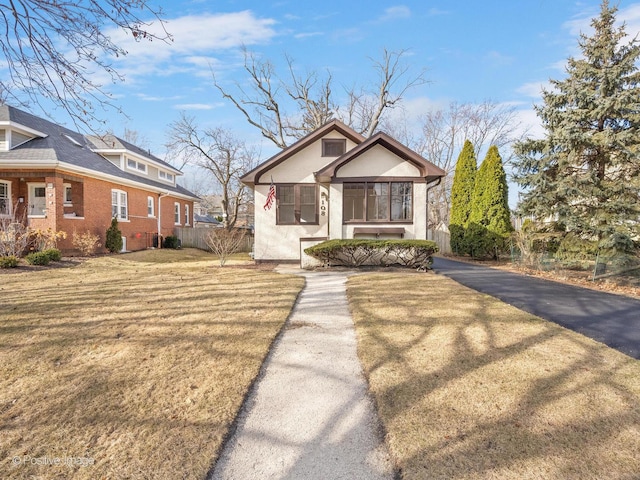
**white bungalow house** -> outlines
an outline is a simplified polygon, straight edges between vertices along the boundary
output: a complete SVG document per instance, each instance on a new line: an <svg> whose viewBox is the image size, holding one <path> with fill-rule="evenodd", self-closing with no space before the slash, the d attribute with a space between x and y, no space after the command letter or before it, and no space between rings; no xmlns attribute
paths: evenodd
<svg viewBox="0 0 640 480"><path fill-rule="evenodd" d="M369 138L365 138L343 123L333 120L277 154L243 176L240 180L254 190L255 210L255 230L254 259L258 262L299 262L304 259L303 249L327 239L386 238L427 239L427 201L429 189L438 184L445 174L443 170L384 133L378 133ZM275 191L275 197L269 202L269 190Z"/></svg>

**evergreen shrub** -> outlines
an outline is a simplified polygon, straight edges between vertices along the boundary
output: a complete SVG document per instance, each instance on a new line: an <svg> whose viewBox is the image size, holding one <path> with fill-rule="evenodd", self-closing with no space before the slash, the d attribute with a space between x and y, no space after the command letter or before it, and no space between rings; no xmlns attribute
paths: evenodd
<svg viewBox="0 0 640 480"><path fill-rule="evenodd" d="M321 261L326 265L336 265L352 267L357 267L365 265L372 266L387 266L396 265L410 267L419 267L430 266L432 262L432 255L438 251L438 247L435 242L427 240L382 240L360 239L347 239L343 240L329 240L305 249L305 253Z"/></svg>
<svg viewBox="0 0 640 480"><path fill-rule="evenodd" d="M122 251L123 246L122 235L120 230L118 226L118 222L116 217L114 217L111 222L111 226L107 229L106 234L105 246L110 253L116 253Z"/></svg>
<svg viewBox="0 0 640 480"><path fill-rule="evenodd" d="M51 261L60 261L62 257L61 251L58 249L54 248L50 248L42 251L49 259Z"/></svg>
<svg viewBox="0 0 640 480"><path fill-rule="evenodd" d="M166 236L163 243L163 248L175 249L179 249L180 247L180 242L177 236Z"/></svg>
<svg viewBox="0 0 640 480"><path fill-rule="evenodd" d="M43 266L49 264L50 260L49 256L44 252L33 252L29 254L25 257L25 259L29 265L39 265Z"/></svg>
<svg viewBox="0 0 640 480"><path fill-rule="evenodd" d="M6 256L0 257L0 268L15 268L18 266L19 260L15 255L9 255L11 256Z"/></svg>

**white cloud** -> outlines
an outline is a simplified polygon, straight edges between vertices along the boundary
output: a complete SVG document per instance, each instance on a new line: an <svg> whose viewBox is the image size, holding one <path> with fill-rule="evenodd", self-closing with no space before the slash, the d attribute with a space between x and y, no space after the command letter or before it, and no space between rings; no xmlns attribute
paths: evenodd
<svg viewBox="0 0 640 480"><path fill-rule="evenodd" d="M307 38L316 36L320 36L323 35L323 32L309 32L307 33L302 33L296 34L295 33L294 38L299 39Z"/></svg>
<svg viewBox="0 0 640 480"><path fill-rule="evenodd" d="M527 109L517 109L515 121L520 125L518 129L520 134L525 134L529 137L534 138L543 138L545 133L541 121L536 112L532 107Z"/></svg>
<svg viewBox="0 0 640 480"><path fill-rule="evenodd" d="M489 62L493 66L503 66L508 65L513 63L514 59L513 57L505 55L497 51L490 51L484 56L485 60Z"/></svg>
<svg viewBox="0 0 640 480"><path fill-rule="evenodd" d="M590 35L593 33L593 28L591 25L592 20L600 15L600 8L592 6L577 15L571 20L564 23L563 26L570 34L576 38L581 34ZM618 10L616 14L616 25L621 26L624 22L627 35L627 43L640 32L640 3L634 3L623 9Z"/></svg>
<svg viewBox="0 0 640 480"><path fill-rule="evenodd" d="M180 104L174 105L174 108L180 110L211 110L215 108L216 106L214 105L198 103L194 103L190 104Z"/></svg>
<svg viewBox="0 0 640 480"><path fill-rule="evenodd" d="M402 5L398 5L387 8L384 12L378 19L379 22L393 21L394 20L409 18L411 17L411 11L408 6Z"/></svg>
<svg viewBox="0 0 640 480"><path fill-rule="evenodd" d="M182 97L178 95L174 96L167 97L161 96L155 96L149 95L142 93L138 93L134 95L143 101L156 102L162 102L173 101L182 98Z"/></svg>
<svg viewBox="0 0 640 480"><path fill-rule="evenodd" d="M209 64L217 62L215 58L208 56L214 52L223 52L238 48L244 45L266 44L277 35L273 27L277 21L267 18L258 18L249 10L241 12L180 17L166 20L166 30L172 35L173 41L167 42L156 40L151 42L144 40L136 41L121 30L112 30L109 34L114 42L124 48L129 53L115 61L126 67L118 67L118 71L125 71L128 77L147 74L168 74L185 71L194 67L209 68ZM160 36L164 33L162 27L157 23L149 27L150 32Z"/></svg>
<svg viewBox="0 0 640 480"><path fill-rule="evenodd" d="M523 95L534 99L538 99L542 98L542 89L549 89L549 82L529 82L517 88L516 92Z"/></svg>
<svg viewBox="0 0 640 480"><path fill-rule="evenodd" d="M434 8L429 9L428 14L430 16L436 16L447 15L451 13L450 11L442 10L434 7Z"/></svg>

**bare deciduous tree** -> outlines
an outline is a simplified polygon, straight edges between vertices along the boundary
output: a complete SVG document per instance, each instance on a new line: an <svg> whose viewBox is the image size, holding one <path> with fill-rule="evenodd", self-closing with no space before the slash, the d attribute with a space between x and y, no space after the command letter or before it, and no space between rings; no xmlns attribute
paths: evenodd
<svg viewBox="0 0 640 480"><path fill-rule="evenodd" d="M476 158L482 158L481 154L493 145L506 152L503 148L522 137L520 122L516 121L517 111L514 106L506 106L489 100L478 104L451 102L447 108L434 109L424 114L420 119L420 134L414 137L401 122L396 122L394 127L387 125L391 130L389 133L397 138L402 139L425 158L445 170L447 174L439 186L430 191L429 201L430 223L433 227L448 225L450 205L450 197L456 160L466 140L471 141L476 151ZM509 160L510 151L505 158L505 164Z"/></svg>
<svg viewBox="0 0 640 480"><path fill-rule="evenodd" d="M241 249L245 243L246 230L242 229L232 229L214 228L205 236L205 241L211 252L219 256L220 267L223 267L230 256Z"/></svg>
<svg viewBox="0 0 640 480"><path fill-rule="evenodd" d="M140 148L150 150L150 142L148 138L137 130L126 127L125 126L122 138L127 142L132 144Z"/></svg>
<svg viewBox="0 0 640 480"><path fill-rule="evenodd" d="M201 130L195 122L195 118L187 116L183 113L180 118L170 126L170 141L167 145L171 157L180 157L183 162L202 168L211 173L218 184L222 198L223 217L226 227L231 228L235 225L238 215L242 208L252 201L246 186L240 182L240 177L246 172L252 169L257 163L258 153L236 137L228 130L219 127L205 130Z"/></svg>
<svg viewBox="0 0 640 480"><path fill-rule="evenodd" d="M234 92L222 85L214 75L214 84L224 98L230 101L244 116L248 123L257 128L263 136L280 148L285 148L291 143L321 126L334 117L338 118L365 136L371 136L377 129L386 111L399 105L405 93L410 89L426 82L423 69L415 76L410 76L410 68L403 60L407 50L391 51L384 49L381 61L372 60L378 78L376 84L370 88L362 87L345 88L346 103L342 105L336 100L333 88L333 77L329 71L324 77L314 71L308 72L301 76L297 74L293 60L286 55L287 79L279 77L272 62L258 59L254 53L244 50L244 69L248 76L249 87L243 87L243 83L236 82Z"/></svg>
<svg viewBox="0 0 640 480"><path fill-rule="evenodd" d="M31 232L27 226L26 217L26 209L20 209L16 206L13 210L13 214L0 217L0 257L8 257L6 256L20 257L24 254L31 241Z"/></svg>
<svg viewBox="0 0 640 480"><path fill-rule="evenodd" d="M150 6L148 0L91 0L62 2L47 0L0 0L0 16L3 27L0 36L0 47L9 77L0 80L0 96L23 104L28 101L40 106L44 112L41 101L45 98L66 111L76 125L89 126L91 122L100 120L96 113L96 106L119 109L95 79L95 69L108 75L112 81L121 81L123 77L113 68L110 58L127 55L127 51L113 42L106 30L112 27L126 31L136 40L160 40L167 41L171 38L162 27L160 35L152 32L149 24L141 19L144 14L148 14L162 25L162 11Z"/></svg>

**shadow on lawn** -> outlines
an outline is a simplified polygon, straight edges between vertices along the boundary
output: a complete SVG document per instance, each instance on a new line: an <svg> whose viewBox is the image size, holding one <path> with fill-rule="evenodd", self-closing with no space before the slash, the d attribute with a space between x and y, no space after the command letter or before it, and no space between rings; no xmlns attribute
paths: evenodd
<svg viewBox="0 0 640 480"><path fill-rule="evenodd" d="M213 272L203 269L183 275L166 268L151 273L126 269L114 278L112 271L76 269L54 272L38 272L26 283L16 275L2 286L4 316L0 324L0 462L10 461L16 455L59 457L94 457L94 466L44 470L40 464L11 467L7 478L57 478L203 478L263 361L271 343L285 321L299 288L289 282L266 279L264 272ZM263 295L268 295L269 301L266 306Z"/></svg>
<svg viewBox="0 0 640 480"><path fill-rule="evenodd" d="M392 451L405 478L637 478L640 474L640 388L640 363L551 323L545 322L486 297L433 276L421 284L397 276L386 278L384 301L357 283L350 287L361 344L361 356ZM393 318L388 313L385 304L393 304ZM425 299L421 304L416 297Z"/></svg>

